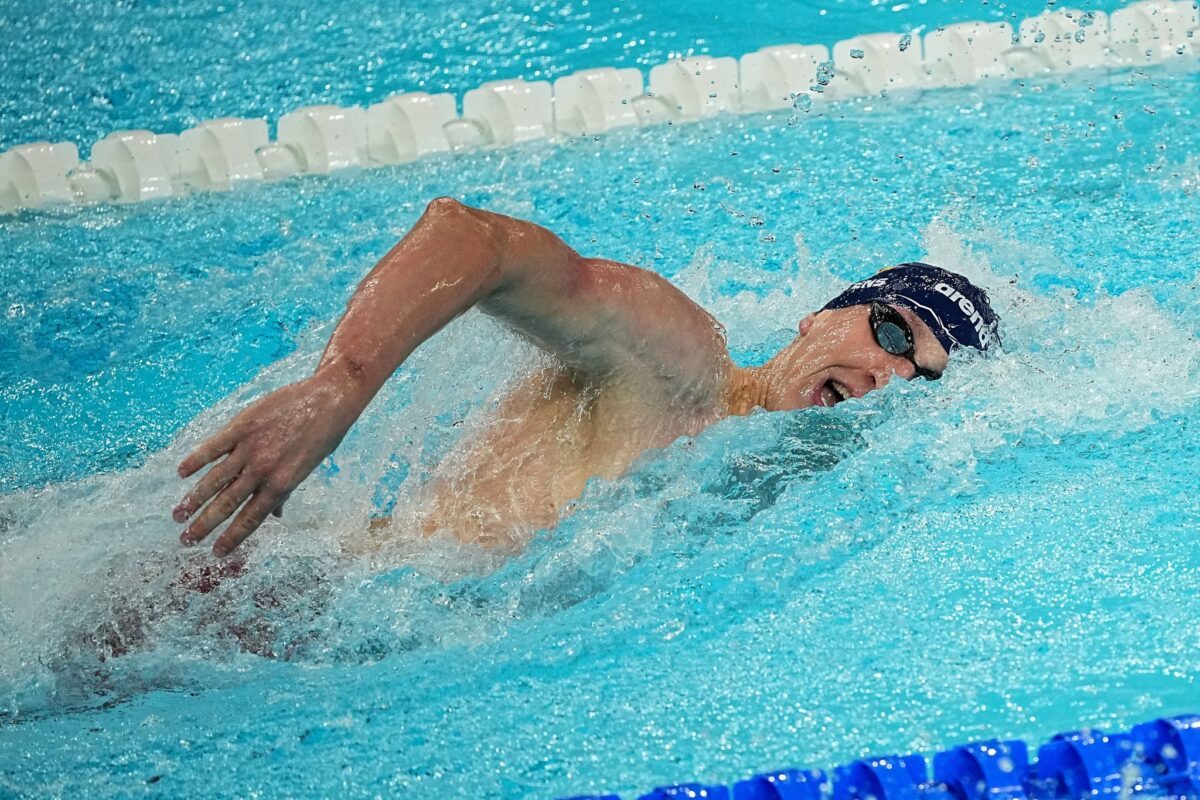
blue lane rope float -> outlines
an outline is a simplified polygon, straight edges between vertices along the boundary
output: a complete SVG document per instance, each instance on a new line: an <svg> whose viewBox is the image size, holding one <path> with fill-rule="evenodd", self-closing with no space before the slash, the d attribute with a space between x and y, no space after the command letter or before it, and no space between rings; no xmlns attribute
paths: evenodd
<svg viewBox="0 0 1200 800"><path fill-rule="evenodd" d="M933 755L933 775L930 779L926 759L922 754L894 755L862 759L827 771L790 769L756 775L728 786L691 783L655 788L637 800L1116 800L1133 796L1200 799L1200 713L1159 719L1136 725L1128 732L1106 734L1093 729L1058 734L1037 749L1037 763L1030 763L1028 744L1021 740L990 740L964 744ZM621 800L616 794L578 796L562 800Z"/></svg>

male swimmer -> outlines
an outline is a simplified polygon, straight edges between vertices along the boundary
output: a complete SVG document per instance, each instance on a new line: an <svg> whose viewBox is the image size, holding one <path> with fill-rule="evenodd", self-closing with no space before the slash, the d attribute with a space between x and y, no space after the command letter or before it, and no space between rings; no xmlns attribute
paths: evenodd
<svg viewBox="0 0 1200 800"><path fill-rule="evenodd" d="M378 262L354 293L312 376L275 391L252 404L184 459L177 471L185 478L216 461L173 511L175 522L191 521L180 537L183 544L196 544L237 513L212 550L226 556L260 526L338 444L386 380L415 349L455 317L476 305L554 357L557 366L525 378L503 401L495 419L455 457L446 460L430 482L421 524L427 533L443 530L486 546L519 547L531 531L553 525L568 502L580 495L589 477L619 477L641 453L697 432L725 416L832 405L885 386L892 377L937 379L955 348L985 350L997 341L997 320L984 291L956 273L918 262L893 267L854 285L799 323L799 335L764 366L740 368L730 358L720 324L661 276L626 264L581 256L543 227L440 198L432 202L412 230Z"/></svg>

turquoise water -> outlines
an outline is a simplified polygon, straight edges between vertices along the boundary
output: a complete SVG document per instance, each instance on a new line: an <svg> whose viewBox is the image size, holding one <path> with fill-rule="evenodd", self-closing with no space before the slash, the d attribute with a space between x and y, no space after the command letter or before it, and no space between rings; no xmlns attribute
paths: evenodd
<svg viewBox="0 0 1200 800"><path fill-rule="evenodd" d="M834 764L867 753L936 749L981 736L1039 738L1084 724L1115 726L1200 708L1200 499L1200 341L1200 72L1178 65L826 106L805 114L752 115L438 159L407 166L139 205L25 214L1 221L0 444L0 797L273 796L551 797L601 789L626 792L691 778L727 782L773 766ZM213 568L208 554L178 549L168 512L181 493L173 464L248 399L307 373L354 284L439 193L543 222L584 253L628 260L666 274L719 316L740 361L759 362L789 338L796 322L843 283L885 263L921 258L953 264L992 288L1009 352L993 360L960 360L941 382L900 385L836 408L733 419L646 457L620 481L593 481L575 513L507 562L448 543L399 537L394 550L372 560L338 556L338 544L381 507L404 504L439 456L483 417L509 378L537 357L478 314L458 319L402 368L337 452L252 542L241 576L181 585L179 574Z"/></svg>
<svg viewBox="0 0 1200 800"><path fill-rule="evenodd" d="M732 4L713 0L672 3L653 0L517 0L501 5L474 0L445 3L397 3L380 0L347 0L323 5L307 0L196 0L186 3L149 0L0 0L0 149L42 139L75 141L85 158L93 142L115 130L142 129L176 133L206 119L228 116L261 116L273 121L295 108L316 103L369 104L401 91L464 92L487 80L518 77L544 81L579 69L609 66L648 68L680 54L701 53L735 57L763 46L786 43L825 44L860 33L920 30L966 20L1018 20L1056 6L1043 0L757 0ZM1107 12L1121 5L1117 0L1088 0L1073 7Z"/></svg>

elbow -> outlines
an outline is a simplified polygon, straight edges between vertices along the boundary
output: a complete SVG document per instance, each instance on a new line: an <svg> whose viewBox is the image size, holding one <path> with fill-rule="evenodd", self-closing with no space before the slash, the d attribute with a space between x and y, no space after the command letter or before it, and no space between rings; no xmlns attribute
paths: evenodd
<svg viewBox="0 0 1200 800"><path fill-rule="evenodd" d="M468 206L451 197L443 196L434 199L428 203L422 218L425 222L435 224L442 228L451 228L460 236L477 232L484 233L489 232L491 227L491 217L488 213Z"/></svg>
<svg viewBox="0 0 1200 800"><path fill-rule="evenodd" d="M487 222L493 216L487 212L467 205L450 196L439 196L428 203L423 214L423 218L434 219L451 219L461 221L473 221L477 223Z"/></svg>
<svg viewBox="0 0 1200 800"><path fill-rule="evenodd" d="M485 251L494 261L499 255L501 250L502 234L502 219L496 215L467 205L451 197L444 196L433 199L428 204L421 220L431 225L449 240L457 242L460 247L471 246Z"/></svg>
<svg viewBox="0 0 1200 800"><path fill-rule="evenodd" d="M424 216L429 217L439 217L463 214L468 210L468 207L454 198L447 196L441 196L434 199L428 203L424 212Z"/></svg>

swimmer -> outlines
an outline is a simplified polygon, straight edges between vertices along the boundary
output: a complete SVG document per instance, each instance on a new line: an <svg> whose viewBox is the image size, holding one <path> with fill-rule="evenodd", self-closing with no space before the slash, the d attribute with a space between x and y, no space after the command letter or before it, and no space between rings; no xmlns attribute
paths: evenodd
<svg viewBox="0 0 1200 800"><path fill-rule="evenodd" d="M617 478L644 452L698 432L725 416L833 405L883 387L894 377L937 379L958 347L987 351L997 340L997 319L984 292L956 273L922 263L901 264L861 281L800 321L795 339L761 367L742 368L731 361L721 324L664 278L631 265L579 255L548 229L441 197L431 202L412 230L379 261L355 291L312 376L279 389L250 405L182 461L177 471L184 479L213 464L173 511L184 544L198 544L232 516L234 520L214 542L213 552L227 556L272 514L279 515L288 496L339 443L384 383L415 349L461 313L476 306L549 354L557 365L522 379L502 402L494 420L442 464L428 484L420 524L426 533L442 531L485 546L518 549L533 531L554 525L592 477Z"/></svg>

